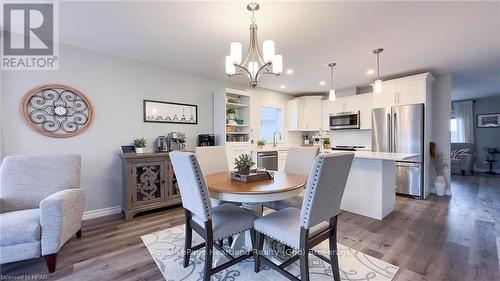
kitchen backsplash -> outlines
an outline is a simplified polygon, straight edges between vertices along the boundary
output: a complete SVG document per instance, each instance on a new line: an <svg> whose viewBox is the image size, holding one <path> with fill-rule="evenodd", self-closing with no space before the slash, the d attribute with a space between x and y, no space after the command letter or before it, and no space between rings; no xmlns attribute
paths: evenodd
<svg viewBox="0 0 500 281"><path fill-rule="evenodd" d="M365 146L366 150L371 150L371 130L338 130L336 131L332 131L328 132L332 140L332 146Z"/></svg>

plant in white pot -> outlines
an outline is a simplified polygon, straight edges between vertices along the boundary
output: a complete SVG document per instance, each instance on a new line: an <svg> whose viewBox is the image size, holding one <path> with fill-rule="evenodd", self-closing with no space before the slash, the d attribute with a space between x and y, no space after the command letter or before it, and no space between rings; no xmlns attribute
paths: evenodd
<svg viewBox="0 0 500 281"><path fill-rule="evenodd" d="M236 110L234 108L230 108L226 110L227 119L230 120L235 120L235 118Z"/></svg>
<svg viewBox="0 0 500 281"><path fill-rule="evenodd" d="M444 171L445 169L448 165L445 161L443 154L438 152L434 143L431 143L431 157L433 161L436 174L435 186L436 190L436 194L439 196L444 196L445 194L447 184L446 179L444 176Z"/></svg>
<svg viewBox="0 0 500 281"><path fill-rule="evenodd" d="M235 161L235 166L234 168L238 170L238 173L246 175L249 175L250 173L250 169L255 163L249 154L243 154L236 158Z"/></svg>
<svg viewBox="0 0 500 281"><path fill-rule="evenodd" d="M147 145L147 140L144 138L137 138L133 140L133 144L135 147L136 154L137 153L144 153L144 149Z"/></svg>

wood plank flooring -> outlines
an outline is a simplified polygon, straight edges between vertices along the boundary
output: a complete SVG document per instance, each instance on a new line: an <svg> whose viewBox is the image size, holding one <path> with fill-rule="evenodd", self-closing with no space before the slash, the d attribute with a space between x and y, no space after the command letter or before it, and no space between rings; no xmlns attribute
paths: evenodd
<svg viewBox="0 0 500 281"><path fill-rule="evenodd" d="M398 197L395 211L382 221L378 221L343 211L339 221L339 233L338 238L340 243L401 267L396 279L400 281L405 280L500 280L498 254L500 247L500 176L452 176L452 198L432 196L427 200L416 200ZM137 217L130 221L123 221L121 214L83 222L83 236L80 240L72 239L62 249L58 258L57 271L47 276L49 280L163 280L162 276L141 240L139 236L183 223L183 212L179 207ZM0 271L2 280L13 276L41 274L38 279L46 279L47 270L42 258L2 265Z"/></svg>

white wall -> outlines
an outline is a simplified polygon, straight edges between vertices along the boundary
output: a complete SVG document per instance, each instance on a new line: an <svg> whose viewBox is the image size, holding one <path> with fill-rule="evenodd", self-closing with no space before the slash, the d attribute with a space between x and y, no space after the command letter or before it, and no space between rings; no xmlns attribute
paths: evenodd
<svg viewBox="0 0 500 281"><path fill-rule="evenodd" d="M213 132L213 107L212 94L215 89L227 87L241 88L243 86L187 73L183 73L152 65L66 46L60 46L60 69L56 71L16 71L4 72L2 80L3 100L0 108L4 135L2 141L4 156L19 154L75 153L82 154L82 178L81 185L87 194L86 211L121 205L121 160L119 156L119 145L129 144L134 137L146 137L149 141L150 150L155 137L174 131L186 132L187 138L187 148L192 149L196 144L197 134ZM25 93L32 88L45 83L60 83L75 87L87 95L94 105L94 120L90 128L79 136L61 139L45 137L31 130L22 120L19 109L21 100ZM184 125L144 123L142 113L142 99L149 99L194 104L198 105L199 125ZM282 99L287 96L282 94L266 91L272 97Z"/></svg>
<svg viewBox="0 0 500 281"><path fill-rule="evenodd" d="M444 158L447 162L448 166L445 168L445 172L444 174L448 184L448 190L451 176L449 163L450 147L450 122L449 122L451 115L451 100L452 78L451 74L447 75L437 76L433 84L432 103L432 141L436 143L438 152L443 154ZM434 183L435 177L435 173L432 168L431 179L431 183Z"/></svg>

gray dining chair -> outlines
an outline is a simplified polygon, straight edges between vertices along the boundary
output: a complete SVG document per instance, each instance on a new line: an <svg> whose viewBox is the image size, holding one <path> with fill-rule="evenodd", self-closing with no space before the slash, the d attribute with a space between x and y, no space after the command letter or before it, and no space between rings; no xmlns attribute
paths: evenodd
<svg viewBox="0 0 500 281"><path fill-rule="evenodd" d="M315 159L319 152L319 147L291 147L288 152L284 170L284 172L303 176L308 178L312 166ZM301 208L303 200L303 194L290 198L277 201L269 202L265 203L264 206L271 209L278 210L284 209L290 207Z"/></svg>
<svg viewBox="0 0 500 281"><path fill-rule="evenodd" d="M195 152L200 168L204 175L222 172L229 172L229 170L226 153L226 148L223 146L207 146L205 147L196 147ZM211 198L212 207L226 203L223 201Z"/></svg>
<svg viewBox="0 0 500 281"><path fill-rule="evenodd" d="M310 281L308 258L310 252L332 265L333 280L340 281L340 275L337 252L337 219L340 212L340 205L353 159L354 154L350 152L340 152L342 153L319 154L316 158L307 182L304 203L300 209L290 207L256 219L254 223L254 228L256 232L255 247L255 272L259 272L261 261L291 280L300 280L284 269L300 258L300 273L302 281ZM265 235L297 250L299 254L290 258L279 265L274 263L261 254ZM331 258L329 259L311 249L328 238Z"/></svg>
<svg viewBox="0 0 500 281"><path fill-rule="evenodd" d="M250 229L252 237L254 237L253 222L256 218L254 214L235 205L228 203L213 207L210 203L208 189L199 164L195 154L186 152L174 151L169 153L174 171L176 175L181 195L182 204L185 211L185 246L183 266L185 267L189 266L191 252L205 247L205 265L203 277L203 281L208 281L212 275L252 256L250 252L235 258L224 250L224 249L213 241L219 241ZM214 247L230 260L214 268L212 266ZM193 230L203 238L205 242L198 245L192 246L192 234Z"/></svg>

